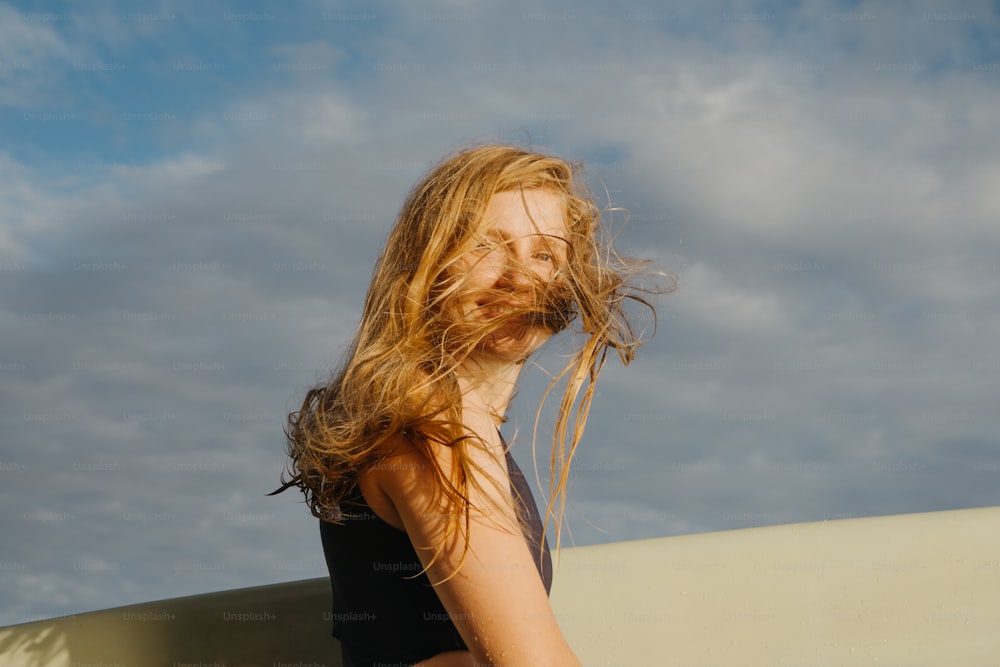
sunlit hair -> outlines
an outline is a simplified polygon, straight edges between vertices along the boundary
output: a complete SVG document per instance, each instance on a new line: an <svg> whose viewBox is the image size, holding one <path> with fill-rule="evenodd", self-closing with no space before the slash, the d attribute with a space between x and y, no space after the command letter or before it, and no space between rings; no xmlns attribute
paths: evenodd
<svg viewBox="0 0 1000 667"><path fill-rule="evenodd" d="M309 390L299 411L290 415L287 432L291 460L283 488L300 487L314 516L336 522L341 515L341 503L354 486L358 474L392 455L391 444L403 435L428 462L451 511L445 541L469 523L470 485L480 480L467 448L481 446L479 438L462 424L462 398L455 369L503 323L526 318L555 332L571 326L582 343L546 391L546 398L562 381L565 385L555 421L552 447L548 515L555 517L557 548L570 464L584 429L596 382L610 350L614 350L625 364L631 361L642 337L625 310L630 300L648 308L641 312L655 325L655 313L642 294L654 291L637 284L644 263L619 257L604 238L601 210L577 178L577 167L560 159L507 145L484 145L458 152L434 167L408 195L375 269L360 324L338 370L327 384ZM530 307L492 319L462 317L455 305L463 283L455 264L480 248L485 211L494 193L539 189L558 194L565 204L568 233L564 258L548 285L535 280ZM441 470L431 448L444 445L453 449L452 471Z"/></svg>

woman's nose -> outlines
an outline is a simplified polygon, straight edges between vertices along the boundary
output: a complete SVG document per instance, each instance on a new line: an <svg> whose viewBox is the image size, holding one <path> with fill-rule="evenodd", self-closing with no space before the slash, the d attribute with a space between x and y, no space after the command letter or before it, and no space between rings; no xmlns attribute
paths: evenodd
<svg viewBox="0 0 1000 667"><path fill-rule="evenodd" d="M498 285L507 288L522 289L530 287L533 282L533 277L527 263L529 259L514 248L507 247L506 252L500 253L502 259L498 271Z"/></svg>

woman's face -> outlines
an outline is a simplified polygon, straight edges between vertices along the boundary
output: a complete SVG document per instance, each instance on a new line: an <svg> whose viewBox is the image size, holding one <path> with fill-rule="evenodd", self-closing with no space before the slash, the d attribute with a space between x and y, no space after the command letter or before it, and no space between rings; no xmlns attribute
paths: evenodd
<svg viewBox="0 0 1000 667"><path fill-rule="evenodd" d="M456 267L461 280L458 301L459 312L470 325L499 321L499 326L479 345L478 352L522 362L552 335L552 330L544 324L540 310L511 318L511 311L538 307L539 291L552 283L567 257L567 229L565 204L558 193L540 188L496 193L489 201L474 249L459 259Z"/></svg>

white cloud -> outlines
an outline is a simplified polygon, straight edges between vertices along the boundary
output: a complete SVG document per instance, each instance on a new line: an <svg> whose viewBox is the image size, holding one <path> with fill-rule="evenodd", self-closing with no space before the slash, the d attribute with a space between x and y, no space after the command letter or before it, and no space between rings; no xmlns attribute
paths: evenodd
<svg viewBox="0 0 1000 667"><path fill-rule="evenodd" d="M72 60L74 54L52 26L53 21L45 19L57 13L51 12L22 13L6 4L0 4L0 105L18 108L29 108L51 103L52 99L49 78L57 68L62 69Z"/></svg>
<svg viewBox="0 0 1000 667"><path fill-rule="evenodd" d="M744 288L727 281L736 276L725 276L702 263L696 262L682 274L683 289L673 297L676 319L682 319L713 331L724 331L739 332L740 337L766 336L788 331L792 323L782 310L782 306L777 295Z"/></svg>

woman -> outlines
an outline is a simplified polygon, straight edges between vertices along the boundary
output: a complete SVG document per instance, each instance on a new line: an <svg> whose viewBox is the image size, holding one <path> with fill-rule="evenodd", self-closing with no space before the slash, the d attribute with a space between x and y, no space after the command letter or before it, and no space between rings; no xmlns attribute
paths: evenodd
<svg viewBox="0 0 1000 667"><path fill-rule="evenodd" d="M345 665L579 665L558 627L548 600L552 567L543 525L530 492L499 431L523 364L549 337L576 322L583 345L551 385L566 380L553 435L551 499L546 513L561 516L569 465L583 429L597 378L610 347L628 364L639 342L622 308L629 298L648 305L627 280L638 264L620 259L598 240L601 213L577 181L574 168L563 160L510 146L488 145L459 152L437 165L409 195L374 272L360 325L338 373L328 384L309 391L300 410L289 417L290 486L300 486L313 513L321 519L321 534L333 586L334 635L340 639Z"/></svg>

